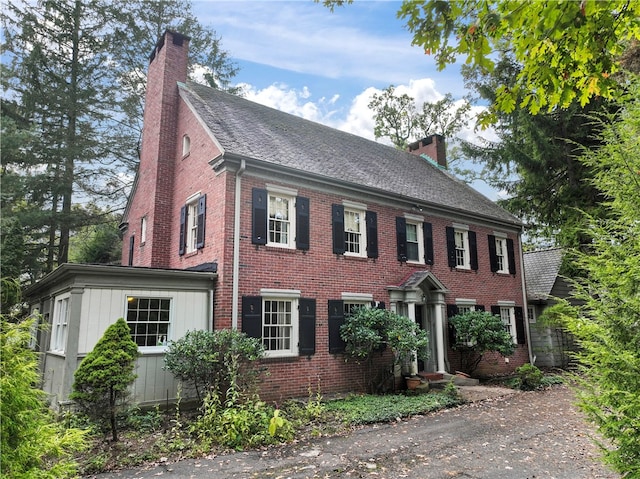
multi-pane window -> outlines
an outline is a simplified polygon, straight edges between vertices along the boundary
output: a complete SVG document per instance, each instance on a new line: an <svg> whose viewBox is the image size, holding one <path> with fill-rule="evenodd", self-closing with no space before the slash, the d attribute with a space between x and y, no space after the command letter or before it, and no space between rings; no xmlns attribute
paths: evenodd
<svg viewBox="0 0 640 479"><path fill-rule="evenodd" d="M197 250L197 241L198 219L198 200L191 202L187 204L187 231L186 252L189 253L193 252Z"/></svg>
<svg viewBox="0 0 640 479"><path fill-rule="evenodd" d="M279 356L297 354L297 318L298 314L297 307L297 300L287 299L264 299L263 304L263 313L262 340L267 356Z"/></svg>
<svg viewBox="0 0 640 479"><path fill-rule="evenodd" d="M282 246L292 246L293 236L292 232L293 228L292 219L295 217L293 209L294 205L294 198L278 194L270 193L268 205L268 244Z"/></svg>
<svg viewBox="0 0 640 479"><path fill-rule="evenodd" d="M406 252L408 261L420 261L421 256L420 252L421 248L421 228L418 224L412 223L407 222L406 227Z"/></svg>
<svg viewBox="0 0 640 479"><path fill-rule="evenodd" d="M365 216L364 211L350 210L345 208L344 213L345 245L345 254L362 255L366 252L366 239Z"/></svg>
<svg viewBox="0 0 640 479"><path fill-rule="evenodd" d="M50 349L51 351L64 352L66 345L67 332L69 309L69 297L65 297L56 300L54 312L54 318L51 337Z"/></svg>
<svg viewBox="0 0 640 479"><path fill-rule="evenodd" d="M455 251L456 267L466 269L470 268L469 251L468 236L468 232L463 230L455 230L454 234L455 246Z"/></svg>
<svg viewBox="0 0 640 479"><path fill-rule="evenodd" d="M507 332L512 336L514 343L517 343L517 339L515 323L515 311L514 307L510 307L500 306L500 317L504 325Z"/></svg>
<svg viewBox="0 0 640 479"><path fill-rule="evenodd" d="M345 318L349 317L354 314L357 310L363 308L370 307L370 303L368 302L348 302L346 301L343 303L344 307L344 316Z"/></svg>
<svg viewBox="0 0 640 479"><path fill-rule="evenodd" d="M508 273L508 261L507 242L505 238L496 237L495 241L496 247L496 258L497 272L502 273Z"/></svg>
<svg viewBox="0 0 640 479"><path fill-rule="evenodd" d="M131 331L133 341L140 347L149 347L166 346L169 339L171 311L171 298L153 298L129 296L127 299L127 306L126 319Z"/></svg>

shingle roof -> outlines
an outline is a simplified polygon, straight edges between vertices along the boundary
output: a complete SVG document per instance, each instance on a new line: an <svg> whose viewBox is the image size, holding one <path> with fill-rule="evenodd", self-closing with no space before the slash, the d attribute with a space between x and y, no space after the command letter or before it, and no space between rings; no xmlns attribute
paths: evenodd
<svg viewBox="0 0 640 479"><path fill-rule="evenodd" d="M426 205L437 205L516 225L522 224L518 219L469 186L416 155L285 113L215 89L191 82L180 85L182 97L189 102L227 153L235 154L341 181L345 181L376 190L403 196Z"/></svg>
<svg viewBox="0 0 640 479"><path fill-rule="evenodd" d="M528 252L524 253L524 267L527 295L529 299L547 299L551 292L559 273L563 255L562 249L558 248Z"/></svg>

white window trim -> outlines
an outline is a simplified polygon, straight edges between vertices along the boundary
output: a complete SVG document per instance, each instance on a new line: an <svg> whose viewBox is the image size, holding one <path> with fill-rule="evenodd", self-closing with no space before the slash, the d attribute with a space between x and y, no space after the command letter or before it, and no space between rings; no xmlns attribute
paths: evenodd
<svg viewBox="0 0 640 479"><path fill-rule="evenodd" d="M66 346L68 331L68 327L70 311L70 294L65 294L55 298L54 302L54 306L52 326L49 351L62 354L66 351ZM64 303L64 318L61 317L61 308Z"/></svg>
<svg viewBox="0 0 640 479"><path fill-rule="evenodd" d="M295 249L296 213L297 190L276 185L267 184L267 246L292 249ZM288 222L287 243L270 241L271 234L269 229L271 196L274 196L288 200L288 214L289 218Z"/></svg>
<svg viewBox="0 0 640 479"><path fill-rule="evenodd" d="M124 295L124 310L123 317L128 325L128 297L134 297L140 299L151 299L170 300L169 316L169 323L165 345L150 346L138 346L138 350L142 355L162 353L168 351L169 344L172 339L173 324L175 316L175 302L173 296L165 296L161 294L150 294L143 292L133 292Z"/></svg>
<svg viewBox="0 0 640 479"><path fill-rule="evenodd" d="M146 215L141 218L141 227L140 225L141 230L140 237L141 245L145 243L146 242L147 228L147 217Z"/></svg>
<svg viewBox="0 0 640 479"><path fill-rule="evenodd" d="M530 324L534 324L537 322L537 318L536 309L534 305L529 305L527 310L528 318Z"/></svg>
<svg viewBox="0 0 640 479"><path fill-rule="evenodd" d="M299 300L302 293L298 290L262 289L260 291L262 303L262 307L261 330L264 331L265 301L291 301L291 325L290 348L285 350L279 350L271 351L265 349L265 357L270 358L274 358L295 357L299 355Z"/></svg>
<svg viewBox="0 0 640 479"><path fill-rule="evenodd" d="M358 302L369 302L369 303L373 302L373 295L366 293L359 293L341 292L341 299L345 302L349 302L353 303Z"/></svg>
<svg viewBox="0 0 640 479"><path fill-rule="evenodd" d="M501 237L495 236L496 258L496 262L500 256L502 259L502 268L499 268L496 272L498 273L509 274L509 259L508 254L506 237Z"/></svg>
<svg viewBox="0 0 640 479"><path fill-rule="evenodd" d="M190 144L190 139L189 135L185 134L182 139L182 155L183 157L187 156L190 152L191 142Z"/></svg>
<svg viewBox="0 0 640 479"><path fill-rule="evenodd" d="M456 252L456 269L471 270L470 253L469 240L468 231L469 233L468 227L464 228L459 228L454 225L454 245L456 244L455 241L457 234L462 234L462 239L464 251L463 265L457 265L457 246L455 246Z"/></svg>
<svg viewBox="0 0 640 479"><path fill-rule="evenodd" d="M413 215L405 214L406 225L416 225L416 232L418 251L418 259L416 260L407 258L407 263L420 264L425 264L424 238L424 234L423 227L424 218L419 216Z"/></svg>
<svg viewBox="0 0 640 479"><path fill-rule="evenodd" d="M509 309L509 331L512 338L514 344L517 344L517 336L515 316L515 301L498 301L498 305L500 308L500 318L504 320L502 314L502 309Z"/></svg>
<svg viewBox="0 0 640 479"><path fill-rule="evenodd" d="M345 201L344 203L345 247L344 255L354 257L367 257L367 236L366 211L366 206L361 204ZM358 240L359 249L359 253L347 251L346 244L346 236L349 232L345 229L347 224L346 217L347 213L356 213L360 215L359 241ZM351 206L356 205L358 206Z"/></svg>

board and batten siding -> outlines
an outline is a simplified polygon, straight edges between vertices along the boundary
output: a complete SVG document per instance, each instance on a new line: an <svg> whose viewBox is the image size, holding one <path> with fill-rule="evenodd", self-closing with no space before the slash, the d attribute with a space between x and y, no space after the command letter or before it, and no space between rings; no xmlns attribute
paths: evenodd
<svg viewBox="0 0 640 479"><path fill-rule="evenodd" d="M80 329L78 340L78 362L90 352L109 326L122 316L126 319L127 297L154 298L171 299L171 322L168 340L177 340L184 336L188 330L203 330L210 329L208 314L208 293L200 291L162 291L147 289L111 289L93 288L85 289L82 300ZM175 399L178 384L172 373L164 369L164 354L158 351L148 352L141 348L135 372L138 376L132 388L132 400L140 405L155 403L160 400Z"/></svg>

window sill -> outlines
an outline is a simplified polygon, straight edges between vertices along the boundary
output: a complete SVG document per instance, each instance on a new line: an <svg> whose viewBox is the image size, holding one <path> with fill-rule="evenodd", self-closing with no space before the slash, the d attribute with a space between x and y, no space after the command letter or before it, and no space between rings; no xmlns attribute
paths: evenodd
<svg viewBox="0 0 640 479"><path fill-rule="evenodd" d="M159 346L155 347L138 347L138 350L141 356L161 355L166 353L168 350L168 346Z"/></svg>
<svg viewBox="0 0 640 479"><path fill-rule="evenodd" d="M366 261L371 258L369 258L366 256L357 255L348 253L344 253L344 254L338 256L342 256L347 259L359 261Z"/></svg>
<svg viewBox="0 0 640 479"><path fill-rule="evenodd" d="M54 350L51 350L47 351L47 353L48 355L55 356L63 358L67 357L66 356L65 351Z"/></svg>
<svg viewBox="0 0 640 479"><path fill-rule="evenodd" d="M295 250L297 249L287 245L281 245L273 243L265 245L267 250L269 250L288 253L294 253L298 250Z"/></svg>
<svg viewBox="0 0 640 479"><path fill-rule="evenodd" d="M301 356L294 354L286 354L288 355L270 356L266 356L261 360L266 363L272 363L291 362L299 360Z"/></svg>

